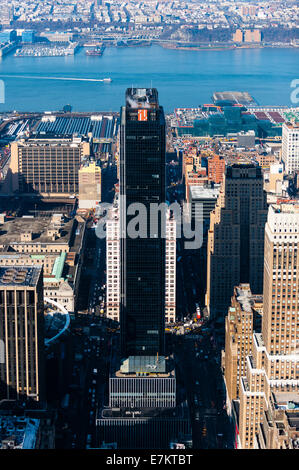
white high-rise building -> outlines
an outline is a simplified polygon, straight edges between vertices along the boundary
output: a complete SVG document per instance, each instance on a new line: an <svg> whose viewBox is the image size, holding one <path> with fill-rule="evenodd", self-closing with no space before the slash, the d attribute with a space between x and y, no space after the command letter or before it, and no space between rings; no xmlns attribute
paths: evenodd
<svg viewBox="0 0 299 470"><path fill-rule="evenodd" d="M13 19L14 12L14 8L11 6L10 6L3 2L3 3L0 4L0 24L4 26L9 26L11 23Z"/></svg>
<svg viewBox="0 0 299 470"><path fill-rule="evenodd" d="M115 207L109 211L109 218L106 224L106 313L107 317L119 322L120 287L120 247L119 232L120 228L119 223L119 211L118 207Z"/></svg>
<svg viewBox="0 0 299 470"><path fill-rule="evenodd" d="M289 174L295 170L299 170L299 122L293 123L284 123L282 129L282 159L284 163L285 172Z"/></svg>
<svg viewBox="0 0 299 470"><path fill-rule="evenodd" d="M107 277L106 288L106 314L108 318L119 321L120 303L120 250L119 235L120 231L119 222L119 209L115 207L109 211L109 218L106 224L106 273ZM168 214L166 224L166 260L165 283L165 323L171 323L175 322L176 316L176 220Z"/></svg>
<svg viewBox="0 0 299 470"><path fill-rule="evenodd" d="M170 217L169 213L166 220L166 259L165 288L165 323L171 323L175 322L176 316L176 222L174 216Z"/></svg>

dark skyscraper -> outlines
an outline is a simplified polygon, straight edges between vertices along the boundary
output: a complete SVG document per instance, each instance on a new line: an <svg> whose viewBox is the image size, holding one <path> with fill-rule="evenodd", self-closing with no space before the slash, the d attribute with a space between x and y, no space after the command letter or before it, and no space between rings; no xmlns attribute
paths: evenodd
<svg viewBox="0 0 299 470"><path fill-rule="evenodd" d="M158 94L156 89L133 89L126 91L126 106L121 109L120 156L120 199L119 203L120 225L120 303L121 349L115 348L115 354L111 361L109 383L109 406L104 407L98 415L97 423L99 444L106 442L116 442L118 448L134 448L159 449L168 448L169 444L180 436L189 436L191 431L189 413L185 395L181 389L178 398L174 359L172 355L165 355L164 337L166 257L166 223L167 211L160 211L159 223L153 225L151 215L152 204L160 204L165 202L165 121L163 109L158 102ZM132 225L136 226L136 231L142 236L134 237L130 229ZM138 210L143 213L141 219Z"/></svg>
<svg viewBox="0 0 299 470"><path fill-rule="evenodd" d="M121 250L121 297L120 301L121 341L122 357L135 356L152 356L164 354L165 279L165 238L161 237L165 216L161 216L155 235L150 238L150 203L159 204L165 202L165 121L163 108L158 104L158 93L156 89L141 89L131 88L126 91L126 106L121 108L120 159L120 189L121 201L120 206ZM146 210L146 214L139 229L146 229L147 236L143 238L133 238L129 235L124 236L130 222L139 214L133 210L133 215L127 215L130 204L142 203Z"/></svg>

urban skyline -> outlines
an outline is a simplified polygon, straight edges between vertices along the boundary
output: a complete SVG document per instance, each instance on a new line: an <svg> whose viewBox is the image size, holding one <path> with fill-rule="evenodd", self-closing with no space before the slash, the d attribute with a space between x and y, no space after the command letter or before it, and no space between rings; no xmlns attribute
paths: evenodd
<svg viewBox="0 0 299 470"><path fill-rule="evenodd" d="M158 104L157 92L153 89L127 89L127 108L122 108L123 117L120 117L121 135L115 142L115 163L112 164L109 155L102 154L99 166L94 156L94 142L81 136L80 138L74 137L51 135L44 130L56 120L52 118L42 120L39 125L44 134L32 135L12 142L10 165L3 186L4 191L10 191L17 206L19 198L15 194L27 195L26 207L29 212L35 198L34 215L23 215L20 220L19 231L20 242L15 236L19 218L15 215L10 221L7 212L2 214L1 222L5 228L1 240L4 253L0 255L0 263L5 271L3 280L17 274L18 269L22 276L26 269L41 269L33 266L44 266L44 293L47 297L47 302L52 299L60 312L56 314L59 321L54 328L58 329L54 336L45 340L47 361L49 346L56 349L57 345L56 337L65 342L63 331L73 327L63 326L63 304L66 308L65 313L72 318L70 325L83 322L91 315L92 320L112 333L110 341L111 353L111 364L109 358L110 389L112 394L109 399L110 410L104 407L95 418L95 434L90 438L87 434L87 447L95 446L110 439L119 440L125 448L140 446L145 448L149 442L151 447L157 445L158 440L152 441L150 436L154 434L167 436L170 430L178 429L176 439L180 436L182 442L196 441L197 437L195 432L196 426L200 427L200 445L204 447L207 432L205 421L210 418L201 418L197 411L198 404L204 399L199 392L194 394L193 402L183 405L180 388L177 384L175 376L182 373L179 366L174 376L172 370L172 355L181 354L177 349L180 343L170 346L169 339L164 347L164 341L147 350L140 345L147 344L145 330L151 332L161 323L160 338L170 334L180 338L181 334L200 339L203 332L210 331L217 341L211 339L213 347L210 354L213 359L213 348L223 350L223 357L219 363L216 355L215 357L217 366L223 374L223 378L222 393L228 397L220 403L224 404L223 419L226 415L225 433L219 432L215 439L218 447L222 438L230 439L225 446L233 444L233 426L237 428L239 437L235 437L235 446L239 448L266 448L281 445L286 448L295 446L296 436L293 423L296 419L296 359L292 368L291 390L278 389L272 390L266 389L265 401L260 402L261 392L264 382L247 391L246 387L254 387L245 374L252 374L250 358L261 331L264 327L263 342L267 337L266 321L263 298L267 289L273 289L262 273L262 265L271 251L268 245L264 246L262 234L267 234L266 218L268 213L268 221L272 210L278 215L283 212L294 213L294 227L296 227L297 208L296 190L291 182L294 177L296 185L296 164L290 169L290 162L297 158L296 147L296 122L283 123L281 128L282 143L278 144L275 138L271 144L271 136L264 145L274 146L272 151L266 155L257 152L255 164L252 163L252 152L248 151L254 145L256 140L254 132L235 134L235 141L227 146L228 139L223 138L221 142L218 137L209 146L193 143L187 138L183 152L171 153L169 135L163 118L158 117L161 109ZM166 198L170 211L164 213L162 220L166 230L164 237L161 264L164 280L157 283L156 287L152 287L150 295L146 303L151 310L154 294L159 286L161 299L159 311L156 308L152 311L159 312L159 319L147 325L149 317L146 315L138 328L145 331L140 335L140 340L133 346L138 336L129 325L136 320L141 310L145 316L143 304L145 297L140 290L140 297L136 297L136 283L138 284L141 272L137 275L136 268L144 263L146 248L146 244L152 245L156 237L151 231L150 207L153 203L158 205L165 202ZM206 272L206 283L202 278L197 300L190 312L188 304L190 299L185 306L186 316L183 317L180 311L184 302L177 284L182 276L180 262L184 251L189 258L188 250L184 244L184 233L178 225L176 219L180 213L174 210L178 195L190 204L189 214L192 224L200 222L204 234L202 247L190 251L192 257L199 262L201 277ZM107 301L100 302L100 307L94 308L91 302L85 314L79 310L80 298L81 270L86 272L84 253L89 251L90 242L86 241L87 235L92 229L96 238L95 245L99 251L106 249L106 261L97 256L94 261L98 268L100 261L103 269L106 263L107 284L99 291L104 293L99 298L104 299L106 289ZM120 237L120 232L124 230L124 226L120 219L121 214L130 213L130 205L138 203L144 206L147 216L138 220L144 222L149 231L144 238L139 260L136 265L136 238L131 238L129 230L126 237ZM293 441L291 445L285 438L280 445L278 439L270 434L262 441L260 427L265 425L265 413L269 408L273 414L279 405L276 400L286 400L289 395L289 403L295 403L292 413L287 411L282 417L277 415L276 419L284 419L289 423L286 436ZM162 420L158 417L160 402L166 404L165 398L154 397L150 383L157 387L161 380L165 380L164 390L173 390L174 401L172 407L180 406L176 410L177 416L171 427L162 431ZM134 268L131 278L132 285L129 291L133 297L132 305L139 306L136 311L129 322L121 306L127 289L124 283L127 278L122 272L124 260L124 253L128 253L128 242L134 247L131 255ZM126 421L122 415L111 414L115 407L131 410L133 402L133 413L141 413L139 425L143 422L145 442L133 432L126 441L121 437ZM145 395L152 396L150 408L156 402L157 412L153 415L147 414L145 401L140 403L133 394L128 403L122 396L125 382L126 396L133 385L128 386L128 379L135 383L134 387L146 384ZM66 208L67 198L72 197L75 192L78 199L77 213L74 222L68 208L68 214L59 214L50 210L49 214L38 205L57 204L59 197ZM232 226L231 219L222 211L229 208L229 198L240 202L230 203L233 209L232 216L236 223L243 222L247 228L238 229L236 234L240 232L240 241L243 248L233 250L231 230ZM210 253L223 257L226 251L226 238L228 234L230 242L222 269L229 265L231 270L219 277L219 262L213 279L211 278ZM64 184L74 180L74 176L63 170L68 158L73 158L73 152L78 152L78 162L76 172L77 186L63 191ZM222 293L219 287L212 291L220 280L230 286L224 303L217 298ZM158 182L152 188L164 188L158 197L155 193L150 200L148 190L141 189L150 184L153 179ZM198 339L194 339L195 357L204 362L210 359L198 346ZM239 144L238 139L244 144L242 160L237 162L238 154L230 151ZM190 434L191 429L184 417L187 411L186 405L190 407L190 411L195 420ZM252 406L257 407L252 422L245 420L246 410ZM240 274L233 280L229 281L228 273L235 273L232 268L235 257ZM110 172L114 188L113 194L104 183L105 179ZM99 224L106 222L107 238L99 236ZM254 252L262 262L252 261L253 279L249 276L250 256L254 260ZM224 219L228 228L215 233L215 224L221 224ZM181 180L185 184L180 188L173 179L174 174L181 175ZM161 141L157 140L157 133L155 119L161 123ZM119 343L118 336L114 337L113 331L117 332L119 321L121 326L122 342ZM212 241L213 238L223 244L223 248L215 251ZM154 261L152 274L148 279L151 286L154 272L161 278ZM168 150L168 157L153 150L152 145L157 145L157 149ZM76 119L80 119L83 125L82 118L63 117L60 121L67 123L71 118L76 125ZM41 387L44 391L46 379L40 371ZM46 175L50 177L50 187L43 189L42 184L47 181ZM75 268L76 277L73 285L71 271L72 264ZM137 213L131 212L131 221L127 221L125 226L129 227ZM249 403L247 397L255 393L257 400ZM64 239L69 251L66 258L62 243ZM152 370L158 367L160 372L155 372L158 381L156 385ZM55 172L51 169L52 153L55 158ZM149 166L145 165L145 153L149 151ZM74 235L84 237L79 243L73 239ZM42 170L43 163L50 170L48 174ZM175 160L181 156L182 160L176 168ZM45 225L50 213L52 218L49 226ZM98 373L98 367L93 367L94 378ZM7 244L14 248L15 254L11 254ZM92 293L98 281L92 280ZM42 354L43 346L39 341L39 354ZM130 171L135 182L127 179ZM233 290L234 294L231 308L229 304ZM139 176L142 171L144 179L142 184ZM292 138L292 144L288 144L290 131ZM247 229L248 222L256 228ZM291 269L296 271L296 265L292 262ZM73 292L74 298L73 302L68 296ZM293 316L291 320L294 325L297 317ZM122 203L122 199L125 195L126 207ZM152 427L146 428L150 418ZM28 390L24 385L18 385L21 389ZM151 155L157 155L156 164ZM93 347L99 357L99 348ZM260 286L264 276L264 289ZM111 325L103 323L105 317ZM130 197L127 188L134 192ZM46 314L45 320L48 324L49 315ZM289 186L284 186L283 181L289 182ZM245 245L249 253L245 256ZM269 377L270 372L265 369L265 373ZM286 324L284 331L288 331L288 324ZM162 228L157 226L162 236ZM40 342L43 333L39 332ZM56 361L60 362L59 352ZM226 317L224 337L224 318ZM26 400L33 394L29 392ZM102 125L103 117L98 120ZM297 262L296 250L294 263ZM146 282L143 287L148 291ZM235 334L238 330L238 336L236 341ZM144 172L148 166L148 175ZM125 300L126 310L129 304ZM179 222L184 225L184 218ZM191 279L195 274L190 272ZM119 364L118 357L123 359ZM211 301L215 307L211 309ZM119 126L116 136L120 133ZM282 152L276 152L280 147ZM253 215L248 215L250 209ZM23 224L28 222L28 228ZM159 389L155 388L154 395ZM163 137L166 133L167 141ZM25 154L23 148L28 149ZM140 198L136 197L140 191ZM290 198L288 191L292 191ZM228 309L229 316L225 316ZM61 376L62 384L65 380ZM128 341L127 334L131 335ZM76 203L70 199L71 204ZM125 249L121 247L123 242ZM206 288L206 300L204 296ZM188 295L188 289L184 295ZM133 311L130 307L131 316ZM61 185L58 189L57 183ZM55 289L57 293L53 296ZM67 393L65 397L71 396ZM167 357L165 362L165 352ZM32 267L28 268L29 263Z"/></svg>
<svg viewBox="0 0 299 470"><path fill-rule="evenodd" d="M291 50L295 57L298 45L298 7L296 2L198 2L114 0L19 2L0 2L0 80L10 62L17 65L17 75L44 82L45 88L24 80L24 97L34 97L27 112L10 109L3 96L4 111L0 113L0 450L14 450L82 452L85 457L96 451L100 463L129 465L158 464L200 464L204 450L228 458L234 450L246 451L246 456L263 456L263 450L299 450L299 289L298 272L299 220L299 107L296 101L296 63L290 89L290 105L268 105L259 104L247 83L228 87L238 75L238 54L262 50L265 57ZM117 111L101 109L98 87L114 101L114 75L80 75L77 64L92 63L96 74L105 56L118 57L113 48L134 48L145 55L151 49L179 49L173 53L184 66L185 54L193 54L194 65L208 47L220 62L230 48L235 68L226 83L214 89L209 102L170 106L151 78L157 71L141 74L135 84L127 84L129 73L137 77L139 64L122 66L127 78L118 84L124 87ZM96 109L77 111L68 103L59 110L35 110L41 90L56 102L49 80L57 80L57 90L68 89L86 87ZM267 75L267 62L263 74L253 63L249 83L258 77L270 89L276 78ZM191 84L178 73L177 100L181 103ZM196 83L195 67L187 72ZM52 73L52 64L65 64Z"/></svg>

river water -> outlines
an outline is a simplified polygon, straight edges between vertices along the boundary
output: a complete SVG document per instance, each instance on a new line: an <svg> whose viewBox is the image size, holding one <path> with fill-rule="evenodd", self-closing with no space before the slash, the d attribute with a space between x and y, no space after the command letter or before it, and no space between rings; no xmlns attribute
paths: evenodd
<svg viewBox="0 0 299 470"><path fill-rule="evenodd" d="M73 57L15 57L11 54L3 58L0 63L0 79L4 81L5 93L5 103L0 104L0 112L9 110L28 111L41 111L60 110L66 104L72 105L74 111L117 111L124 102L125 89L132 86L145 87L153 86L158 89L160 101L166 111L171 112L176 107L190 107L210 102L213 91L248 91L260 105L291 105L291 81L299 78L299 49L266 48L260 49L187 51L166 49L159 46L149 47L115 48L106 48L102 57L86 56L83 48ZM44 77L89 78L112 78L112 83L71 80L55 80Z"/></svg>

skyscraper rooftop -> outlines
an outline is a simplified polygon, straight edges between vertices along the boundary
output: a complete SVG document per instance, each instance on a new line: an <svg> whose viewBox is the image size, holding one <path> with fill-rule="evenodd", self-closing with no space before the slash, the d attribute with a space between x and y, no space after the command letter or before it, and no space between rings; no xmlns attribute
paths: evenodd
<svg viewBox="0 0 299 470"><path fill-rule="evenodd" d="M24 266L16 266L12 267L0 267L0 286L24 286L33 287L37 284L42 267L32 266L28 267Z"/></svg>
<svg viewBox="0 0 299 470"><path fill-rule="evenodd" d="M157 89L153 88L128 88L126 92L126 106L130 108L158 108L159 106L158 97L158 93Z"/></svg>

